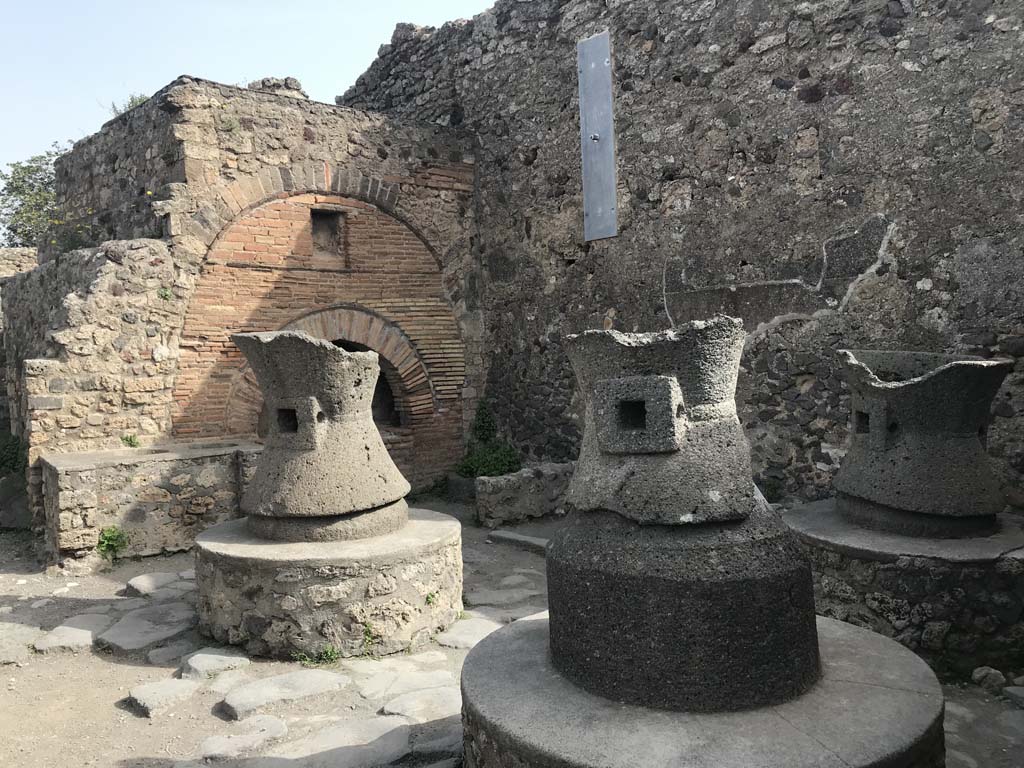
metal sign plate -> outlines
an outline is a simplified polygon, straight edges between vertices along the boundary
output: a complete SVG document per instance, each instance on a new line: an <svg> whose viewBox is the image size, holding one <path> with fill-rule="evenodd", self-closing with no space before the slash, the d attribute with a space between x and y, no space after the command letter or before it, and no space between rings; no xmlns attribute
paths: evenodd
<svg viewBox="0 0 1024 768"><path fill-rule="evenodd" d="M592 37L579 41L577 45L578 59L580 115L584 204L584 233L586 242L618 235L617 214L617 189L616 144L614 128L611 43L609 33L606 31Z"/></svg>

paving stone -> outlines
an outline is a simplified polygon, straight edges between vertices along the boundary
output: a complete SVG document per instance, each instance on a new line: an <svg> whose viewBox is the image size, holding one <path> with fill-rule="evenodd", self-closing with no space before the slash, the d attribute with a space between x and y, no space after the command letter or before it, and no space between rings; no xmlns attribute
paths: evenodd
<svg viewBox="0 0 1024 768"><path fill-rule="evenodd" d="M499 542L508 544L521 549L544 555L548 542L547 538L529 536L509 531L499 529L491 532L488 539Z"/></svg>
<svg viewBox="0 0 1024 768"><path fill-rule="evenodd" d="M480 606L465 613L467 617L485 618L502 624L506 624L547 610L546 605L530 602L511 606Z"/></svg>
<svg viewBox="0 0 1024 768"><path fill-rule="evenodd" d="M504 606L522 602L530 598L545 594L542 590L531 588L514 588L504 589L498 588L478 587L468 590L465 594L465 601L467 605L474 606L481 605Z"/></svg>
<svg viewBox="0 0 1024 768"><path fill-rule="evenodd" d="M65 651L77 651L91 648L97 635L110 626L113 621L112 617L102 614L94 614L90 613L73 616L35 641L34 646L35 650L42 653Z"/></svg>
<svg viewBox="0 0 1024 768"><path fill-rule="evenodd" d="M280 758L298 761L302 768L365 768L393 763L407 756L411 752L409 725L403 718L387 716L361 720L345 721L296 741L276 747L269 753L270 757L255 763L256 768L269 768L283 764Z"/></svg>
<svg viewBox="0 0 1024 768"><path fill-rule="evenodd" d="M194 681L172 678L140 685L131 689L129 693L129 701L148 717L152 717L185 700L192 696L200 687L199 683Z"/></svg>
<svg viewBox="0 0 1024 768"><path fill-rule="evenodd" d="M239 719L249 713L269 704L303 698L341 689L350 682L350 678L340 674L322 670L304 669L250 682L233 689L224 697L223 706L225 712L231 719Z"/></svg>
<svg viewBox="0 0 1024 768"><path fill-rule="evenodd" d="M195 569L189 569L178 572L178 577L183 580L195 581Z"/></svg>
<svg viewBox="0 0 1024 768"><path fill-rule="evenodd" d="M188 591L174 588L168 586L157 589L150 593L147 597L153 602L178 601L185 599Z"/></svg>
<svg viewBox="0 0 1024 768"><path fill-rule="evenodd" d="M224 695L246 683L259 679L247 671L252 668L242 668L238 669L229 670L218 675L206 683L206 688L211 691Z"/></svg>
<svg viewBox="0 0 1024 768"><path fill-rule="evenodd" d="M381 658L359 658L343 660L342 665L355 676L367 678L377 676L383 673L400 675L409 674L425 669L441 667L447 668L447 657L443 652L434 650L409 656L393 656Z"/></svg>
<svg viewBox="0 0 1024 768"><path fill-rule="evenodd" d="M35 601L30 604L30 608L34 609L38 609L49 605L55 602L52 598L43 598Z"/></svg>
<svg viewBox="0 0 1024 768"><path fill-rule="evenodd" d="M177 572L153 572L137 576L128 581L126 587L126 594L133 597L149 595L158 589L181 579Z"/></svg>
<svg viewBox="0 0 1024 768"><path fill-rule="evenodd" d="M205 760L217 760L235 757L258 748L271 741L284 737L288 731L286 723L278 718L268 715L255 715L237 723L239 733L212 736L204 740L199 747L200 757Z"/></svg>
<svg viewBox="0 0 1024 768"><path fill-rule="evenodd" d="M31 645L43 634L39 628L16 623L0 622L0 665L11 664L19 664L27 660L32 654Z"/></svg>
<svg viewBox="0 0 1024 768"><path fill-rule="evenodd" d="M169 666L177 663L184 655L194 652L197 648L197 644L194 640L188 639L181 639L173 642L167 645L150 650L147 654L147 659L150 664L157 666Z"/></svg>
<svg viewBox="0 0 1024 768"><path fill-rule="evenodd" d="M98 644L116 651L127 652L141 650L157 643L173 638L192 628L196 622L196 613L193 607L183 602L155 604L128 613L96 639Z"/></svg>
<svg viewBox="0 0 1024 768"><path fill-rule="evenodd" d="M473 617L459 620L446 631L439 634L435 638L439 644L445 647L470 649L492 632L500 628L503 624L484 617Z"/></svg>
<svg viewBox="0 0 1024 768"><path fill-rule="evenodd" d="M1002 694L1019 707L1024 708L1024 686L1010 686L1002 689Z"/></svg>
<svg viewBox="0 0 1024 768"><path fill-rule="evenodd" d="M504 578L499 582L499 586L507 588L510 587L517 587L527 585L531 583L531 581L526 575L516 573L518 574L513 574Z"/></svg>
<svg viewBox="0 0 1024 768"><path fill-rule="evenodd" d="M357 689L362 698L373 699L388 699L399 696L408 692L451 685L455 682L451 674L446 670L433 670L427 671L417 670L412 672L399 673L392 671L385 671L357 682Z"/></svg>
<svg viewBox="0 0 1024 768"><path fill-rule="evenodd" d="M194 580L179 580L167 585L166 589L172 589L184 592L194 591L196 588L196 584Z"/></svg>
<svg viewBox="0 0 1024 768"><path fill-rule="evenodd" d="M403 716L416 723L423 723L455 716L460 714L462 701L458 686L454 685L411 692L399 696L387 702L382 709L382 713Z"/></svg>
<svg viewBox="0 0 1024 768"><path fill-rule="evenodd" d="M181 674L182 678L201 680L214 677L219 674L228 670L248 666L251 662L245 655L234 649L227 649L212 647L205 647L187 657L182 663Z"/></svg>
<svg viewBox="0 0 1024 768"><path fill-rule="evenodd" d="M123 613L130 611L139 609L151 605L147 599L137 597L133 598L123 599L112 603L113 610Z"/></svg>

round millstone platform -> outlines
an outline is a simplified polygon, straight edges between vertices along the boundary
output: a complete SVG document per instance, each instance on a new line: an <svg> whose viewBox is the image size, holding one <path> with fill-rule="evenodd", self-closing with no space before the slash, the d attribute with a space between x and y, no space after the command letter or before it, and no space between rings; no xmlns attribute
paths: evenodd
<svg viewBox="0 0 1024 768"><path fill-rule="evenodd" d="M252 534L244 517L208 529L196 540L196 575L200 631L220 642L243 646L250 654L286 658L300 654L315 657L330 647L343 656L392 653L416 646L455 621L462 607L461 529L457 519L424 509L409 509L409 523L397 531L384 535L352 540L308 542L272 542Z"/></svg>
<svg viewBox="0 0 1024 768"><path fill-rule="evenodd" d="M943 768L943 694L934 674L919 658L893 641L862 629L828 619L817 619L823 676L807 693L786 703L744 712L697 714L665 711L626 705L584 692L558 673L549 659L547 614L540 614L521 620L491 634L471 651L462 670L464 736L467 768L813 768Z"/></svg>
<svg viewBox="0 0 1024 768"><path fill-rule="evenodd" d="M1011 669L1019 663L1024 621L1017 585L1024 570L1024 529L1014 516L998 515L998 530L990 535L965 538L932 538L864 528L849 519L832 498L797 506L785 513L783 518L804 546L814 577L815 597L819 613L854 622L895 639L924 657L939 673L961 676L982 665Z"/></svg>

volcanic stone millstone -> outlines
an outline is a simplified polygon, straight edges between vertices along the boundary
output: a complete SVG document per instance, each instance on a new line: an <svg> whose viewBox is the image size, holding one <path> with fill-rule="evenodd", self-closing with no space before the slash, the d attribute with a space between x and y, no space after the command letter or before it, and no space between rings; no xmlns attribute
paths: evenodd
<svg viewBox="0 0 1024 768"><path fill-rule="evenodd" d="M773 512L764 507L739 523L680 526L639 525L611 512L576 513L554 536L547 551L551 651L555 667L578 686L612 700L656 708L702 712L742 710L786 701L808 690L820 676L811 572L791 533Z"/></svg>
<svg viewBox="0 0 1024 768"><path fill-rule="evenodd" d="M849 499L860 499L864 504L843 503L844 510L867 527L914 535L956 537L972 534L972 524L962 518L989 518L973 524L973 533L982 535L996 524L994 518L1005 505L1000 485L979 436L988 423L991 404L1014 361L900 351L842 350L844 374L852 393L852 421L849 447L833 485L839 494ZM929 516L916 525L901 526L911 518L885 515L887 508ZM941 518L961 518L943 528Z"/></svg>

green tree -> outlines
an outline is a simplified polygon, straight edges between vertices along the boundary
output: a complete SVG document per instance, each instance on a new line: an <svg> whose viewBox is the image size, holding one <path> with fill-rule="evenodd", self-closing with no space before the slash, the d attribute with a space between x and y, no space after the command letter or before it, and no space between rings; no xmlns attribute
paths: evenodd
<svg viewBox="0 0 1024 768"><path fill-rule="evenodd" d="M150 97L144 94L138 93L131 93L123 103L119 105L117 102L111 102L109 109L112 117L116 117L148 101Z"/></svg>
<svg viewBox="0 0 1024 768"><path fill-rule="evenodd" d="M65 148L55 143L49 151L20 162L11 163L7 171L0 171L0 244L9 247L35 247L42 241L57 218L54 161L65 152Z"/></svg>

